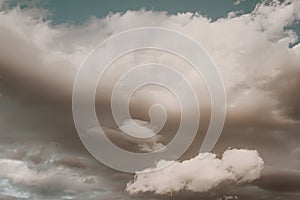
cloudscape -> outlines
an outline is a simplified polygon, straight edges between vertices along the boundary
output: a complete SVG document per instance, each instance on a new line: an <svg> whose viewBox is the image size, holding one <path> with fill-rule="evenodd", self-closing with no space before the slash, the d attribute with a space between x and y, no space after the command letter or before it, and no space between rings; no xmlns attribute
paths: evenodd
<svg viewBox="0 0 300 200"><path fill-rule="evenodd" d="M136 200L206 199L220 200L239 199L244 200L265 199L300 200L300 43L300 4L300 0L232 1L197 1L191 0L141 1L133 0L105 2L101 1L0 0L0 199L54 200L59 199L109 200L113 199ZM78 108L73 94L79 94L78 102L85 106L87 90L76 90L76 81L82 80L83 88L89 88L93 77L78 75L93 58L97 64L109 57L119 50L138 45L140 41L152 47L136 49L121 55L111 62L97 83L93 98L95 115L99 122L99 126L90 123L91 119L83 117L83 124L88 124L87 128L81 129L74 119L76 112L84 116L87 109L83 106ZM215 95L209 88L211 83L217 85L218 80L206 81L205 72L201 75L191 63L174 53L153 48L156 44L185 52L187 56L199 59L202 65L207 57L216 68L226 95ZM133 155L164 155L164 151L171 153L152 162L136 160L131 157L116 156L113 152L105 148L108 142ZM222 121L222 105L213 105L213 97L218 103L223 101L226 108L220 134L214 137L207 134L215 113L217 120ZM202 47L206 57L178 40L185 37ZM162 33L130 37L130 33L151 31L154 27ZM201 151L202 144L208 144L210 138L217 140L210 151ZM184 130L182 136L173 149L169 146L176 137L177 130ZM132 85L152 80L166 84ZM136 171L122 170L123 165L128 169L135 166L144 166ZM177 154L186 141L190 143L178 157ZM121 112L125 112L128 108L128 117L117 117ZM111 45L109 38L116 38L117 43ZM193 141L188 141L194 130L195 134ZM98 157L105 154L105 163ZM129 38L117 40L127 34ZM99 71L89 71L91 76ZM100 151L99 155L93 154L96 150ZM163 36L170 32L170 37ZM99 130L106 134L100 135Z"/></svg>

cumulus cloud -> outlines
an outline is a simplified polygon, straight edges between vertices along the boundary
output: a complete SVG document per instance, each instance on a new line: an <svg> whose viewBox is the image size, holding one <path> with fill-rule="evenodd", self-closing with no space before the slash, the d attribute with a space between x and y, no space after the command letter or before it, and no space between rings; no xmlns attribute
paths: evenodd
<svg viewBox="0 0 300 200"><path fill-rule="evenodd" d="M92 18L83 25L63 25L53 26L47 20L47 13L42 11L38 14L31 10L23 10L19 8L1 11L1 42L6 49L0 53L3 82L8 82L2 92L14 96L30 99L45 96L47 100L52 99L56 101L61 98L70 100L73 82L76 71L84 57L94 45L111 35L130 28L135 28L143 26L157 26L171 28L183 32L202 44L207 50L217 64L222 73L227 91L229 103L229 117L234 123L263 124L284 124L289 123L298 118L298 97L293 98L292 91L298 86L297 79L299 72L299 53L295 53L299 47L288 47L297 40L297 35L287 27L299 19L299 1L286 1L282 3L274 1L269 4L258 4L254 11L250 13L227 18L223 18L213 21L198 14L188 13L169 15L163 12L143 11L129 11L125 13L112 14L103 19ZM145 62L155 59L179 68L184 72L195 85L199 85L199 77L195 77L194 71L171 56L162 54L158 57L156 52L153 56L140 58ZM159 98L163 101L169 97L162 92L157 97L150 99L145 90L135 102L136 114L149 99L151 103ZM110 76L104 83L105 87L112 87L117 76L119 71L133 64L128 61L133 59L124 59L112 72L115 78ZM297 80L283 84L279 84L289 74ZM135 65L139 64L139 53L133 54ZM109 99L109 94L101 93L101 99ZM263 114L258 119L257 114L263 110ZM39 95L25 93L37 91ZM32 90L24 92L25 87ZM14 59L13 55L17 55L18 59ZM145 118L145 114L139 117ZM25 82L26 84L17 84Z"/></svg>
<svg viewBox="0 0 300 200"><path fill-rule="evenodd" d="M233 149L231 150L227 150L223 153L222 158L218 158L215 154L211 153L205 154L200 154L194 158L181 162L159 161L154 169L146 169L140 172L136 173L134 180L127 184L126 191L131 194L135 194L141 192L153 192L157 194L171 194L174 192L178 192L182 190L187 190L197 192L205 192L217 186L224 181L233 181L237 183L241 183L250 182L260 178L264 163L256 150ZM171 164L165 168L159 169L161 165L167 164L169 162ZM157 167L159 170L155 171Z"/></svg>

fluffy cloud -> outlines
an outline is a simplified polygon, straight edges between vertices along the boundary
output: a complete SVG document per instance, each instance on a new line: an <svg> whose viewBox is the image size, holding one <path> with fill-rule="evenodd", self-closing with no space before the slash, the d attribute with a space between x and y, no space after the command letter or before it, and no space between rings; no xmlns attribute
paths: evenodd
<svg viewBox="0 0 300 200"><path fill-rule="evenodd" d="M259 178L264 165L263 159L259 156L257 151L232 149L224 152L222 158L218 158L215 154L210 153L206 155L204 154L200 154L194 158L181 162L172 163L171 161L159 161L154 169L146 169L143 171L136 173L134 180L127 184L126 191L132 194L143 192L153 192L159 194L172 194L173 192L177 192L181 190L188 190L196 192L205 192L217 186L224 181L233 181L237 183L251 182L252 181ZM168 164L170 162L168 167L160 169L161 164L162 165Z"/></svg>
<svg viewBox="0 0 300 200"><path fill-rule="evenodd" d="M77 69L84 57L95 44L111 35L127 29L145 26L157 26L171 28L183 32L202 44L208 51L221 70L228 96L229 108L229 117L235 123L276 124L280 125L289 123L298 118L298 98L293 91L298 87L299 61L299 45L292 48L288 46L297 40L297 35L287 27L299 19L299 2L295 1L280 3L276 1L268 5L260 3L252 13L239 16L232 16L213 21L198 14L188 13L183 13L175 15L168 15L162 12L142 11L129 11L123 14L112 14L103 19L94 18L80 26L63 25L53 26L46 20L48 12L34 9L23 10L19 8L1 12L1 42L6 51L1 51L1 71L11 90L5 87L2 91L28 99L43 95L48 99L66 98L70 99L73 80ZM172 55L161 55L159 61L165 62L181 69L193 80L193 70L188 70L188 66L181 65L177 59L174 63ZM135 103L136 107L148 100L147 92L143 92ZM23 94L24 86L31 87L33 91L37 91L38 95ZM122 66L129 66L133 64L125 60L117 65L118 70ZM278 84L286 77L291 75L291 81L284 84ZM110 87L115 83L111 80L104 83L105 87ZM146 60L144 56L143 61L152 60L158 56L156 54ZM169 98L160 94L161 100ZM257 118L257 113L263 111L259 118ZM101 98L110 98L105 96L102 92ZM17 83L26 81L26 85ZM196 79L194 85L200 84ZM117 69L112 72L117 74ZM8 81L5 77L10 77Z"/></svg>

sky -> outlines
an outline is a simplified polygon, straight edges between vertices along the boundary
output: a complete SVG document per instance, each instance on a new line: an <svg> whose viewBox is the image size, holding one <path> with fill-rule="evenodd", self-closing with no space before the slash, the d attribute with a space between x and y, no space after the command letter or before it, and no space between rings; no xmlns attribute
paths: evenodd
<svg viewBox="0 0 300 200"><path fill-rule="evenodd" d="M0 199L99 199L103 200L116 199L134 200L205 199L223 200L234 199L299 199L300 195L300 94L300 53L299 36L300 4L299 0L275 1L191 1L168 0L84 1L46 1L38 0L28 1L0 0L0 194ZM97 44L120 32L145 26L171 29L186 35L202 45L216 66L223 81L226 94L226 117L221 136L211 152L198 152L210 122L212 105L206 83L188 61L168 52L146 49L125 54L110 64L96 87L95 104L98 119L103 130L113 144L130 152L143 153L168 151L168 144L175 136L184 116L188 127L184 133L188 138L193 131L194 113L201 111L201 119L196 117L198 127L195 139L181 157L173 162L167 159L156 160L140 171L129 173L114 169L98 161L83 144L73 119L72 106L72 95L76 74L81 70L80 66ZM126 99L134 84L151 78L166 84L186 98L186 102L175 99L174 94L165 88L153 85L138 88L130 99ZM182 80L152 65L140 74L127 75L133 67L155 62L170 66L186 78ZM109 56L136 43L140 37L136 37L133 41L121 39L116 45L103 47L104 53L95 58ZM97 126L92 125L85 129L83 135L92 138L91 143L101 147L106 144ZM187 47L177 40L170 43L172 37L162 40L161 35L150 34L144 37L150 46L161 40L174 49ZM111 106L112 101L120 111L127 107L135 123L125 117L116 119ZM124 160L127 165L138 164L132 160L107 154L112 163ZM200 103L195 109L190 93L184 86L190 86ZM95 71L82 79L84 87L89 88ZM164 108L165 113L147 112L157 103ZM78 101L84 103L87 99L86 91L80 89ZM185 49L188 55L199 55L192 49ZM185 105L186 115L181 115L180 105ZM114 99L113 89L116 85L120 88ZM83 122L89 124L92 120L86 117ZM125 135L131 131L135 137ZM147 137L154 136L146 140L137 137ZM159 128L165 119L164 127ZM85 113L85 107L79 113Z"/></svg>
<svg viewBox="0 0 300 200"><path fill-rule="evenodd" d="M52 15L51 19L56 24L68 22L75 23L83 23L92 16L100 18L106 17L109 13L124 12L131 10L139 10L141 9L159 11L165 11L171 14L174 14L180 12L198 12L215 20L215 19L226 16L229 12L236 11L248 12L254 9L255 5L260 1L255 0L253 1L243 1L237 4L235 0L226 0L224 4L219 4L219 1L215 0L205 0L201 1L193 0L182 1L178 0L167 0L163 1L153 0L142 0L144 1L134 0L121 1L115 0L110 1L94 0L89 0L84 3L80 0L66 1L64 2L57 0L46 1L48 0L44 0L40 1L33 1L35 5L39 7L44 8L50 11ZM32 1L21 1L22 6L27 7ZM19 1L11 1L11 4L14 5L21 2Z"/></svg>
<svg viewBox="0 0 300 200"><path fill-rule="evenodd" d="M141 9L166 12L170 14L182 13L186 12L199 13L213 20L217 20L219 18L226 17L231 12L236 12L240 14L251 12L260 1L256 0L249 1L249 0L240 1L232 0L227 0L221 4L216 0L189 0L185 1L177 0L166 0L162 1L154 0L142 0L144 1L134 0L121 1L115 0L108 1L98 0L89 0L84 3L79 0L68 1L64 2L57 0L42 0L36 1L24 0L20 1L16 0L12 0L7 3L10 6L14 6L17 4L22 7L32 6L48 10L50 14L49 18L50 18L53 24L69 23L70 24L82 24L92 17L103 18L110 14L119 12L123 13L129 10L141 10ZM298 22L290 26L292 29L296 31L299 36L300 33L300 26Z"/></svg>
<svg viewBox="0 0 300 200"><path fill-rule="evenodd" d="M82 5L81 1L73 1L72 6L68 6L68 4L64 4L60 1L52 1L51 4L45 5L46 8L50 10L54 13L54 22L59 23L67 21L73 21L76 23L81 23L91 16L104 17L110 13L121 12L125 12L128 10L139 10L141 9L159 11L166 11L171 14L182 12L199 12L214 19L226 16L228 12L235 10L245 10L246 12L251 10L256 6L257 1L252 1L244 2L238 5L234 6L234 1L228 1L223 5L218 5L218 1L198 1L192 0L184 1L173 1L167 0L162 2L157 0L151 1L143 1L133 0L121 2L114 0L105 3L102 1L90 1Z"/></svg>

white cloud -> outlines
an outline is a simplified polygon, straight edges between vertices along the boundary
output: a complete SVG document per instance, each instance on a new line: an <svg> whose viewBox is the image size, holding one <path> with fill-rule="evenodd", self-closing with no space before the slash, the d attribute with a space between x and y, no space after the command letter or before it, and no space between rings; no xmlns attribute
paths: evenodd
<svg viewBox="0 0 300 200"><path fill-rule="evenodd" d="M140 120L136 120L129 119L125 120L124 120L119 128L123 131L129 135L133 137L142 138L147 138L152 137L156 135L155 131L149 127L148 126L149 122Z"/></svg>
<svg viewBox="0 0 300 200"><path fill-rule="evenodd" d="M54 148L47 144L39 146L35 144L29 146L19 145L8 145L1 151L0 166L0 196L14 197L22 199L49 199L45 197L45 195L49 197L60 195L68 195L72 197L72 199L77 198L78 195L85 195L87 199L102 195L105 191L104 186L103 188L99 174L93 172L95 163L85 157L81 157L78 155L62 151L58 147ZM37 162L31 158L35 155L39 158L40 162ZM84 170L88 167L91 171L88 173Z"/></svg>
<svg viewBox="0 0 300 200"><path fill-rule="evenodd" d="M241 3L245 1L246 0L236 0L234 3L234 5L239 5Z"/></svg>
<svg viewBox="0 0 300 200"><path fill-rule="evenodd" d="M137 145L140 147L140 151L145 152L162 151L166 150L167 147L161 143L157 143L153 142L155 143L144 143Z"/></svg>
<svg viewBox="0 0 300 200"><path fill-rule="evenodd" d="M4 70L10 70L17 74L21 73L30 75L34 81L47 80L46 86L63 92L59 93L66 95L71 93L74 76L77 69L91 48L110 35L132 28L147 26L157 26L175 29L188 35L203 45L217 64L223 76L228 96L229 107L229 115L233 117L247 110L247 115L242 114L244 118L237 117L235 123L246 118L257 116L257 112L263 110L263 117L268 120L256 120L256 123L287 123L283 119L287 113L289 118L292 112L287 109L291 106L300 107L297 102L291 100L287 102L296 105L288 105L280 104L289 97L281 95L281 90L288 90L296 85L291 84L285 84L285 88L272 87L277 79L294 65L299 65L299 54L295 56L296 48L289 48L289 45L297 40L297 35L292 31L285 28L300 18L300 1L289 1L282 3L275 1L271 5L259 4L252 13L239 16L224 18L213 21L198 14L184 13L169 15L163 12L143 11L128 11L123 14L112 14L103 19L94 18L82 25L74 26L66 24L55 26L38 18L33 10L22 10L18 8L0 13L1 29L0 33L2 46L6 49L0 52L0 59ZM192 70L187 70L188 66L181 63L170 55L155 55L143 59L143 61L150 61L154 58L173 66L180 68L200 90L204 85L199 84ZM118 70L114 71L116 77L121 66L125 68L131 66L130 59L118 64ZM251 96L251 101L248 97L246 103L241 96L249 89L256 94ZM142 102L149 100L148 96L143 92ZM163 100L170 96L161 94ZM112 82L103 83L110 87ZM300 73L297 67L294 74ZM108 80L112 80L115 78L110 76ZM41 13L37 16L47 15ZM270 102L266 107L266 101Z"/></svg>
<svg viewBox="0 0 300 200"><path fill-rule="evenodd" d="M217 156L211 153L207 154L200 154L194 158L185 161L173 163L167 167L155 171L155 169L146 169L143 171L136 173L134 180L127 184L126 191L132 194L144 192L153 192L157 194L171 194L183 190L187 190L197 192L205 192L217 186L224 181L233 181L237 183L241 183L250 182L259 178L260 178L264 163L256 150L232 149L224 152L222 158L217 158ZM161 165L163 165L171 161L159 161L156 166L157 169Z"/></svg>

